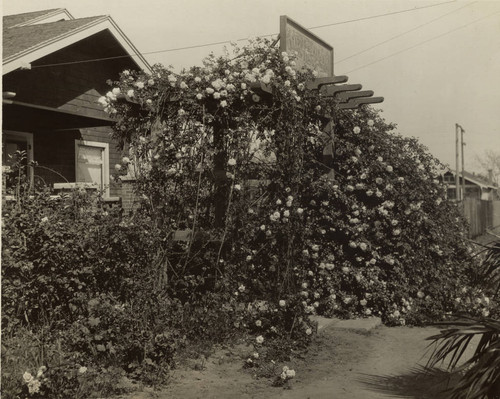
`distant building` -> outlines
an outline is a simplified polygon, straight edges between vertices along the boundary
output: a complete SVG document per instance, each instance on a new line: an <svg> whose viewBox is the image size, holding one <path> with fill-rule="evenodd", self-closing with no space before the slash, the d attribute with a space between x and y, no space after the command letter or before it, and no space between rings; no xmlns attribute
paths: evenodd
<svg viewBox="0 0 500 399"><path fill-rule="evenodd" d="M473 198L490 201L495 200L499 198L499 188L494 184L481 176L465 171L462 178L462 172L459 173L459 185L460 191L462 190L463 178L465 178L465 198ZM456 198L456 189L455 172L450 170L443 174L443 181L448 185L447 194L448 199L455 200Z"/></svg>
<svg viewBox="0 0 500 399"><path fill-rule="evenodd" d="M86 185L103 190L106 197L112 201L119 201L123 190L122 186L110 181L110 170L120 161L121 155L111 136L113 122L96 101L111 89L106 83L108 79L117 80L120 72L126 69L151 71L151 67L109 15L75 19L66 9L52 9L3 17L3 111L2 142L3 150L2 167L8 169L12 154L19 150L26 151L28 161L36 161L38 166L27 168L30 180L47 184L61 190Z"/></svg>

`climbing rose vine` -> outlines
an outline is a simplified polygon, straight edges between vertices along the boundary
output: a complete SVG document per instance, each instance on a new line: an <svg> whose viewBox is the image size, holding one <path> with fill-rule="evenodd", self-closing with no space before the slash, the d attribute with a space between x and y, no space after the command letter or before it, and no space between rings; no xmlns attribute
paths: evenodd
<svg viewBox="0 0 500 399"><path fill-rule="evenodd" d="M296 71L295 54L282 53L267 40L257 40L246 47L233 49L221 57L209 56L203 65L178 73L157 64L150 74L124 71L107 94L99 100L106 111L117 118L114 134L124 151L125 159L117 166L118 174L133 173L142 208L163 232L163 249L168 259L167 276L169 293L184 300L211 290L224 291L239 303L266 303L263 311L252 313L255 320L249 322L264 341L276 334L274 310L285 317L278 322L297 342L308 339L312 331L306 315L317 313L350 317L361 315L382 315L385 321L393 324L416 323L440 317L456 308L456 298L469 295L459 290L468 282L468 250L461 219L456 209L445 197L446 189L439 176L443 167L416 139L403 138L375 110L339 111L334 101L311 87L318 74L312 70ZM334 164L325 164L322 151L331 139L323 130L332 117L335 123ZM181 231L189 231L189 238L182 242L174 238Z"/></svg>

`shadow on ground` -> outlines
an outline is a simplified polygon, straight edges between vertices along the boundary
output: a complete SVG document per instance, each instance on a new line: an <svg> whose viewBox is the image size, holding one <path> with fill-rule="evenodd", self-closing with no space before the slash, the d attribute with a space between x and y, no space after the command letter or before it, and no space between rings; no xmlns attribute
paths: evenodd
<svg viewBox="0 0 500 399"><path fill-rule="evenodd" d="M435 369L427 369L423 367L411 369L408 373L397 375L389 375L385 376L365 374L360 375L357 379L367 390L388 395L395 397L418 399L445 399L449 397L449 390L458 379L458 376L443 370Z"/></svg>

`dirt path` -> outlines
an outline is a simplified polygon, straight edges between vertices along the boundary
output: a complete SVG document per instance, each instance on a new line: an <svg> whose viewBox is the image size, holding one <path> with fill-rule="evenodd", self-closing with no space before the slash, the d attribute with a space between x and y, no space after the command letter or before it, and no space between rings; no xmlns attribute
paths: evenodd
<svg viewBox="0 0 500 399"><path fill-rule="evenodd" d="M426 353L427 343L426 338L439 332L437 328L380 327L367 335L351 331L338 331L328 328L322 337L324 341L323 348L318 354L316 358L312 357L306 360L311 365L304 373L302 381L298 380L293 390L268 397L273 398L304 398L318 399L322 398L363 399L393 398L438 399L445 396L439 394L446 386L444 374L430 375L424 373L421 367L425 365L427 358L422 356Z"/></svg>
<svg viewBox="0 0 500 399"><path fill-rule="evenodd" d="M423 357L428 342L424 339L439 332L438 328L379 327L368 333L331 327L323 328L319 333L316 341L309 349L303 359L296 359L289 364L296 370L297 375L290 389L271 387L268 379L255 379L248 371L242 370L242 357L247 356L247 348L242 347L218 351L206 361L200 361L198 370L191 368L175 372L172 381L165 390L152 394L142 394L134 395L129 398L194 398L212 399L247 398L328 399L332 398L349 399L405 398L422 399L439 399L445 397L439 393L446 385L446 377L443 372L435 375L424 374L420 367L425 364L427 358Z"/></svg>

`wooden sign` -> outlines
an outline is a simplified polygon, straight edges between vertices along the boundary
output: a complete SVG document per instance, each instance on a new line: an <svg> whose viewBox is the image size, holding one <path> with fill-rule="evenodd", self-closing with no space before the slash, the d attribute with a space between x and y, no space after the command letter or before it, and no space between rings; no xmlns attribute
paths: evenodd
<svg viewBox="0 0 500 399"><path fill-rule="evenodd" d="M300 70L305 67L309 67L317 72L319 77L329 77L333 76L333 47L305 28L285 15L280 17L280 51L290 53L297 52L296 65L295 69Z"/></svg>

